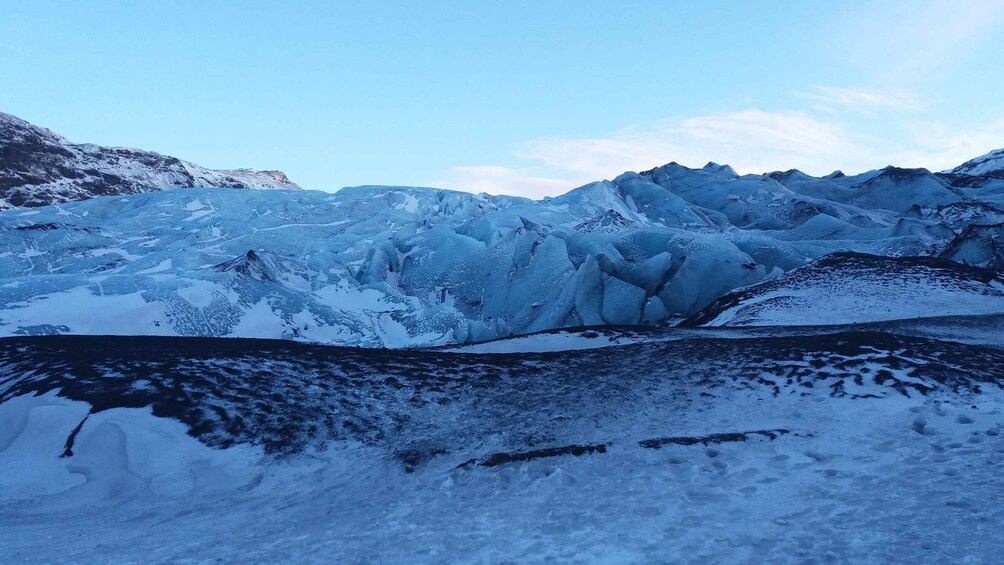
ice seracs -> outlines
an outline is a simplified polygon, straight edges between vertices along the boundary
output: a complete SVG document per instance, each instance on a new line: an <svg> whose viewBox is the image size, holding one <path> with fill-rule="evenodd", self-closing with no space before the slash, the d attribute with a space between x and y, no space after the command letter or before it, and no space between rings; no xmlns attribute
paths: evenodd
<svg viewBox="0 0 1004 565"><path fill-rule="evenodd" d="M223 272L232 271L257 279L263 282L276 282L281 280L281 275L289 272L283 261L265 252L257 253L253 250L248 250L245 255L212 266L215 270Z"/></svg>
<svg viewBox="0 0 1004 565"><path fill-rule="evenodd" d="M414 187L362 186L329 193L190 188L104 196L0 213L0 562L202 562L222 558L258 562L780 562L817 558L837 562L997 562L1004 551L1001 463L1004 450L1004 283L1001 273L1001 186L992 179L896 168L818 178L795 171L740 176L726 166L687 167L672 164L640 173L630 172L541 201Z"/></svg>
<svg viewBox="0 0 1004 565"><path fill-rule="evenodd" d="M964 229L939 253L939 257L945 258L967 264L1004 272L1004 223L987 225L971 224Z"/></svg>

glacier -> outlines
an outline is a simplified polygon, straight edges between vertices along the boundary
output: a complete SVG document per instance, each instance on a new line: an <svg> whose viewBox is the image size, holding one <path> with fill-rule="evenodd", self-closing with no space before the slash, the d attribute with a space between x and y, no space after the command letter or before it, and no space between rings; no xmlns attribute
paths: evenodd
<svg viewBox="0 0 1004 565"><path fill-rule="evenodd" d="M612 325L659 325L692 316L730 291L771 280L835 252L853 252L884 256L938 256L980 267L999 268L997 236L1004 214L994 202L1004 191L1004 182L990 175L937 174L921 169L888 168L851 176L835 173L819 179L797 171L738 176L730 167L712 164L697 170L673 163L640 173L631 172L540 201L415 187L359 186L328 193L301 190L238 191L221 188L193 188L117 196L0 212L0 335L93 334L277 338L369 347L405 347L477 342L565 327Z"/></svg>

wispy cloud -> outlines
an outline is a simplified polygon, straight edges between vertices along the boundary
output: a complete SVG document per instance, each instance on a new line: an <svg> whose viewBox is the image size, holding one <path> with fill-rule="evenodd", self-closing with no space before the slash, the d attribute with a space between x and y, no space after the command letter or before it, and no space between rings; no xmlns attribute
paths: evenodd
<svg viewBox="0 0 1004 565"><path fill-rule="evenodd" d="M624 171L641 171L673 160L692 167L699 167L710 161L728 164L741 174L798 168L811 174L822 175L837 169L855 173L892 164L936 170L948 168L1004 144L1004 117L971 128L952 128L935 121L919 119L891 122L888 134L877 138L866 125L870 120L843 122L829 115L816 115L803 111L770 112L754 109L744 111L706 114L665 121L651 128L628 128L605 137L576 138L572 137L535 139L523 143L513 152L523 164L515 166L470 166L453 168L432 185L477 192L519 195L535 198L557 195L589 181L612 177ZM524 172L544 168L549 176Z"/></svg>
<svg viewBox="0 0 1004 565"><path fill-rule="evenodd" d="M552 167L600 178L625 170L640 170L672 160L691 166L701 166L710 161L731 164L738 172L760 172L782 168L796 167L829 172L834 164L832 155L860 157L853 142L839 124L820 120L805 113L796 111L768 112L755 109L728 113L717 113L664 121L653 128L624 130L606 138L553 138L526 142L517 152L522 157L542 162Z"/></svg>
<svg viewBox="0 0 1004 565"><path fill-rule="evenodd" d="M1004 116L973 127L960 129L939 122L919 121L911 122L904 125L904 130L909 146L901 152L893 156L894 162L911 167L925 167L935 171L954 167L965 161L994 149L1004 147Z"/></svg>
<svg viewBox="0 0 1004 565"><path fill-rule="evenodd" d="M876 110L904 110L909 111L918 110L923 107L919 100L917 95L903 91L883 91L860 88L853 88L826 86L818 86L801 95L814 102L819 108L829 111L841 109L849 109L870 112Z"/></svg>
<svg viewBox="0 0 1004 565"><path fill-rule="evenodd" d="M838 166L853 166L868 157L868 151L855 143L840 125L820 120L802 112L767 112L759 110L746 110L740 112L708 114L664 121L652 128L628 128L606 137L580 138L569 137L536 139L522 143L514 152L523 166L509 167L491 165L454 167L429 184L475 192L501 193L537 198L556 195L589 181L612 177L624 171L647 169L673 160L696 168L712 161L731 164L739 173L754 173L797 167L810 172L828 173ZM524 170L547 170L550 176L530 175Z"/></svg>
<svg viewBox="0 0 1004 565"><path fill-rule="evenodd" d="M428 182L430 187L449 188L476 193L501 194L538 199L547 196L561 194L586 182L565 178L548 178L529 175L507 167L490 165L462 166L450 168L440 179Z"/></svg>

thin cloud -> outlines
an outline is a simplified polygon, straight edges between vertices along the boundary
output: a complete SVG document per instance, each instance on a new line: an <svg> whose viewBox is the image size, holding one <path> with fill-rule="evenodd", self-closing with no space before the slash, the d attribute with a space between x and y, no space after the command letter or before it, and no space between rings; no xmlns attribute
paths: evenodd
<svg viewBox="0 0 1004 565"><path fill-rule="evenodd" d="M665 121L649 130L624 130L607 138L554 138L525 142L516 153L523 158L542 162L554 168L596 178L613 175L625 170L641 170L673 160L689 166L700 167L710 161L731 164L739 173L754 173L797 167L811 172L829 173L838 165L854 165L867 157L868 152L860 148L840 124L822 120L797 111L769 112L754 109L736 112L710 114Z"/></svg>
<svg viewBox="0 0 1004 565"><path fill-rule="evenodd" d="M916 96L902 91L893 91L887 92L858 88L850 88L827 86L818 86L808 92L802 94L802 96L812 101L825 110L849 109L863 111L869 111L877 109L887 109L911 111L918 110L923 107Z"/></svg>
<svg viewBox="0 0 1004 565"><path fill-rule="evenodd" d="M584 183L569 179L532 176L507 167L490 165L466 166L453 167L439 180L430 181L429 185L433 187L448 188L476 193L500 194L538 199L563 193Z"/></svg>
<svg viewBox="0 0 1004 565"><path fill-rule="evenodd" d="M904 128L911 145L909 149L895 156L897 163L912 167L925 167L931 170L943 170L952 168L968 160L1004 146L1004 116L975 127L961 129L953 128L941 123L933 122L915 122L906 124Z"/></svg>
<svg viewBox="0 0 1004 565"><path fill-rule="evenodd" d="M818 176L838 169L853 173L890 165L947 169L1004 144L1004 112L1000 106L982 109L983 123L944 125L948 116L939 84L970 55L979 51L1004 25L1004 2L997 0L934 0L919 5L915 2L891 2L869 7L866 15L852 9L838 27L846 31L833 39L834 55L855 71L852 84L803 86L802 103L777 111L750 109L679 116L650 126L628 128L592 137L551 137L528 140L516 146L505 163L454 168L443 174L441 183L466 190L516 194L534 197L558 194L587 181L613 177L624 171L640 171L672 161L697 168L710 161L731 165L738 173L758 173L796 168Z"/></svg>
<svg viewBox="0 0 1004 565"><path fill-rule="evenodd" d="M1004 117L972 128L951 128L931 120L896 121L888 125L889 134L879 138L870 133L869 120L837 121L831 116L825 118L802 111L769 112L755 109L735 112L706 114L664 121L652 128L628 128L606 137L578 138L545 138L523 142L514 153L523 163L512 166L495 165L454 167L432 185L469 191L516 195L534 198L558 195L590 181L613 177L625 171L641 171L673 160L696 169L711 161L730 165L741 174L796 168L815 175L825 175L839 168L851 174L892 165L946 169L1000 146L1004 137ZM545 171L548 175L530 174L528 170Z"/></svg>
<svg viewBox="0 0 1004 565"><path fill-rule="evenodd" d="M520 145L514 153L525 165L512 167L492 165L454 167L429 185L475 192L524 196L534 198L558 195L592 180L611 178L625 171L640 171L674 160L693 167L700 167L710 161L731 164L739 173L757 173L794 167L819 174L831 172L838 164L859 162L869 153L858 148L839 125L819 120L800 112L765 112L758 110L711 114L665 121L650 129L629 128L607 137L585 138L550 138L531 140ZM530 169L550 172L549 176L526 173Z"/></svg>

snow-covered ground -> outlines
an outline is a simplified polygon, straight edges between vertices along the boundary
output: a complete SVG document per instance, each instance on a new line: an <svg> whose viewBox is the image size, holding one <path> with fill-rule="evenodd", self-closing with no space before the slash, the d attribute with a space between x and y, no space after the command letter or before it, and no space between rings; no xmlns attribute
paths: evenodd
<svg viewBox="0 0 1004 565"><path fill-rule="evenodd" d="M1000 494L1004 488L1004 424L999 396L991 401L894 399L879 401L832 401L806 408L796 399L785 402L734 402L731 409L706 412L709 424L689 426L704 432L753 429L765 423L793 428L793 433L772 440L758 436L744 442L646 449L630 443L612 446L605 453L558 457L491 468L457 468L459 457L436 460L410 474L378 448L338 443L325 452L272 462L243 447L212 451L187 436L176 422L153 418L139 408L110 411L79 435L73 459L57 460L65 434L88 407L44 400L5 406L4 417L27 417L29 425L2 454L5 474L23 463L18 453L46 454L45 461L29 468L43 498L27 502L17 490L0 511L4 562L175 562L179 561L420 562L631 562L678 561L731 563L753 561L996 562L1004 548L999 532L1004 523ZM734 413L748 410L760 417L735 418Z"/></svg>
<svg viewBox="0 0 1004 565"><path fill-rule="evenodd" d="M780 337L687 338L571 352L506 356L413 351L383 352L237 340L39 338L0 341L0 493L0 562L404 562L712 562L998 562L1003 553L1004 421L1000 349L870 331Z"/></svg>
<svg viewBox="0 0 1004 565"><path fill-rule="evenodd" d="M599 327L555 330L447 348L443 351L462 353L485 354L536 353L593 349L668 339L670 335L663 331L641 328L609 328Z"/></svg>

